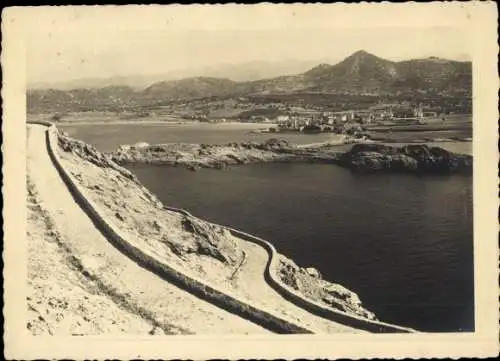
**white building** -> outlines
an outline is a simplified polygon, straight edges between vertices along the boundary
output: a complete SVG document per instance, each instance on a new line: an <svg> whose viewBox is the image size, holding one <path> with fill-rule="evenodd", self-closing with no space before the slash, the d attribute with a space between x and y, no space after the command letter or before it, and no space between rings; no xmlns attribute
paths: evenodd
<svg viewBox="0 0 500 361"><path fill-rule="evenodd" d="M290 119L291 118L287 115L280 115L278 116L277 116L276 120L278 124L280 124L288 122Z"/></svg>

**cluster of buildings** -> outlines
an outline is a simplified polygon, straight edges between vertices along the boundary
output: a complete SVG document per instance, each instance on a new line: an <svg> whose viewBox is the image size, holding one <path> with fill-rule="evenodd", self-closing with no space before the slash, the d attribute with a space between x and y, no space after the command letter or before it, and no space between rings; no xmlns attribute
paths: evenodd
<svg viewBox="0 0 500 361"><path fill-rule="evenodd" d="M369 124L387 121L421 121L426 117L438 117L437 112L424 112L421 106L411 107L413 106L387 105L381 105L362 110L356 110L333 112L295 112L285 115L281 115L276 118L276 123L282 128L299 129L304 126L321 125L336 125L348 123L352 123Z"/></svg>
<svg viewBox="0 0 500 361"><path fill-rule="evenodd" d="M195 114L188 117L190 118L190 119L204 123L225 123L227 120L224 118L210 118L205 114Z"/></svg>
<svg viewBox="0 0 500 361"><path fill-rule="evenodd" d="M429 117L438 117L438 112L420 105L407 104L383 104L360 110L332 111L326 111L318 109L299 107L288 107L285 109L276 109L279 116L253 115L247 118L239 120L243 122L262 123L275 123L282 129L299 130L308 127L318 126L332 128L337 125L341 125L354 123L361 124L374 124L388 122L420 122ZM210 123L223 123L229 120L225 118L219 117L215 118L209 117L205 112L196 112L188 117L194 120Z"/></svg>

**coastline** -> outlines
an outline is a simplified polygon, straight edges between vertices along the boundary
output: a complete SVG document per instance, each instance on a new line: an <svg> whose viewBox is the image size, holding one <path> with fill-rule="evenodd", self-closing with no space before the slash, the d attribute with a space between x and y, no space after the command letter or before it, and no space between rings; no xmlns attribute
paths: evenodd
<svg viewBox="0 0 500 361"><path fill-rule="evenodd" d="M56 123L59 127L72 129L71 134L78 127L102 126L106 127L119 126L148 126L170 129L194 129L199 128L200 131L207 130L234 130L239 129L243 132L248 131L248 135L264 136L268 138L283 138L293 143L298 148L308 148L326 146L343 146L360 142L386 144L398 146L413 144L427 144L433 146L442 147L453 152L459 147L458 153L472 155L472 147L465 144L472 144L472 138L468 131L464 131L471 125L461 123L446 125L445 130L439 130L444 126L431 124L418 126L396 125L391 128L394 133L389 132L390 126L367 127L364 137L355 139L350 135L331 132L318 133L320 141L314 141L309 134L298 132L273 132L267 131L271 126L275 128L276 124L268 123L250 123L234 122L210 123L186 120L187 121L169 121L149 119L114 120L104 121L101 117L95 120L87 121L83 120L67 121L63 120ZM466 146L458 147L454 144L463 144ZM237 138L244 142L240 134ZM104 151L110 152L113 148L109 148ZM159 144L157 140L151 144ZM328 137L337 139L324 139ZM246 139L252 140L253 136ZM308 139L304 143L302 139ZM112 146L117 147L119 143ZM262 136L257 139L262 140ZM223 144L214 142L213 144Z"/></svg>
<svg viewBox="0 0 500 361"><path fill-rule="evenodd" d="M183 166L193 170L204 168L226 169L232 166L254 163L283 162L321 163L336 164L350 169L354 171L390 171L416 173L447 173L472 172L472 155L452 152L437 146L416 143L416 144L391 145L364 139L346 137L337 141L329 141L311 144L299 145L290 144L286 140L273 138L262 142L230 143L223 145L173 143L150 145L146 143L137 143L133 145L123 145L114 151L106 154L118 164L131 164L136 163L157 164L175 166ZM348 144L353 144L350 149L340 149Z"/></svg>
<svg viewBox="0 0 500 361"><path fill-rule="evenodd" d="M173 118L169 118L168 120L142 118L130 119L122 119L113 117L105 121L102 117L100 117L94 120L86 119L65 120L63 119L56 122L51 120L49 116L45 116L43 117L32 117L34 118L27 121L29 122L44 121L53 123L57 126L72 126L95 125L121 125L134 124L153 125L176 126L182 125L183 126L197 126L226 127L224 126L247 128L251 130L258 130L277 125L274 123L257 123L247 122L249 123L232 121L216 123L203 122L187 119L180 118L177 120Z"/></svg>

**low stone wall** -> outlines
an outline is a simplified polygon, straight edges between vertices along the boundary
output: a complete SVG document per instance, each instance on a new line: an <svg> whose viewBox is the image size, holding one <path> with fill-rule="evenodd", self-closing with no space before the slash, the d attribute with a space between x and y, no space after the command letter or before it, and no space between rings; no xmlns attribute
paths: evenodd
<svg viewBox="0 0 500 361"><path fill-rule="evenodd" d="M47 121L28 121L27 124L35 124L42 125L46 126L50 128L51 127L55 127L55 124L52 123Z"/></svg>
<svg viewBox="0 0 500 361"><path fill-rule="evenodd" d="M294 321L288 320L284 317L278 317L260 307L226 294L207 282L199 279L193 275L189 275L159 260L146 250L142 250L127 239L128 235L123 234L118 227L104 217L102 212L97 205L86 196L85 191L73 178L71 174L65 169L60 160L58 152L58 140L57 129L53 124L46 122L33 122L33 124L39 124L48 126L46 135L49 154L56 168L76 201L89 216L90 218L112 244L136 262L161 277L202 299L206 300L228 311L262 326L274 332L283 334L300 333L315 333L316 331L297 325Z"/></svg>
<svg viewBox="0 0 500 361"><path fill-rule="evenodd" d="M304 296L284 283L278 276L279 272L278 255L276 250L272 244L267 241L260 238L232 228L224 226L227 229L235 236L247 241L254 243L264 248L268 254L268 260L264 274L266 282L286 299L298 306L316 315L332 321L358 329L376 333L412 333L417 331L412 329L386 323L363 318L337 310L309 299ZM183 214L190 217L196 218L185 210L172 207L165 207L165 209Z"/></svg>
<svg viewBox="0 0 500 361"><path fill-rule="evenodd" d="M379 333L394 333L401 332L405 333L416 332L415 330L377 321L370 320L340 311L306 298L300 293L284 283L279 277L279 266L277 253L273 245L264 240L249 234L236 230L230 229L234 235L244 239L261 245L267 250L270 257L266 271L266 279L271 286L286 299L300 307L305 309L312 313L327 319L362 330Z"/></svg>

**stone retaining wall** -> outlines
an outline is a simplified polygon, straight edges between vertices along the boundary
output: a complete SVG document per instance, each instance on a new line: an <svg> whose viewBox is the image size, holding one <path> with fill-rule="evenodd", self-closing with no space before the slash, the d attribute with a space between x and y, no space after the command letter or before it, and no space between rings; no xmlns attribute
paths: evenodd
<svg viewBox="0 0 500 361"><path fill-rule="evenodd" d="M39 124L48 126L46 133L48 152L56 168L76 201L89 216L96 226L113 245L143 267L148 269L159 276L195 295L230 312L257 324L276 333L288 334L297 333L316 333L317 331L303 327L284 317L278 317L263 308L229 295L219 290L208 282L199 279L193 275L188 275L172 266L164 263L146 250L142 250L127 239L128 235L123 234L117 226L103 216L103 213L95 203L86 196L86 192L63 166L58 153L58 141L57 128L49 122L29 122L35 124Z"/></svg>
<svg viewBox="0 0 500 361"><path fill-rule="evenodd" d="M264 276L269 285L286 299L298 306L316 315L338 323L353 327L358 329L376 333L412 333L417 331L412 329L377 321L370 320L340 311L306 298L301 294L284 283L278 276L279 272L278 255L276 250L272 244L260 238L232 228L224 226L227 229L235 236L247 241L254 243L264 248L268 254L268 262L267 262ZM196 218L185 210L172 207L165 207L165 209L183 214L190 217Z"/></svg>

